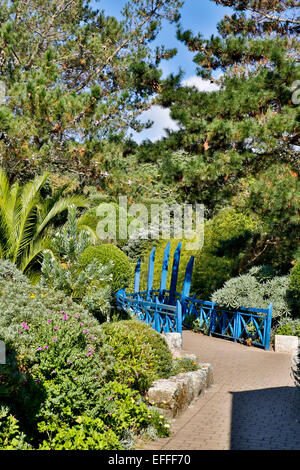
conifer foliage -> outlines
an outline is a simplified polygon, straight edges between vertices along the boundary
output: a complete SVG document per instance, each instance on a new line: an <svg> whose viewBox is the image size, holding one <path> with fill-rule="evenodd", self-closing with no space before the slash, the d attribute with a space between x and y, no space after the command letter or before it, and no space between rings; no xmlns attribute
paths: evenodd
<svg viewBox="0 0 300 470"><path fill-rule="evenodd" d="M150 98L159 89L160 73L156 66L162 58L171 57L175 51L162 48L152 52L149 45L157 35L163 20L176 21L180 0L130 0L124 9L122 22L105 15L104 11L95 11L90 0L3 0L0 6L0 78L5 97L0 104L0 143L1 163L12 179L16 176L32 176L35 169L42 167L70 168L83 173L89 169L91 157L97 154L99 139L124 130L129 125L135 128L139 127L136 117L150 105Z"/></svg>

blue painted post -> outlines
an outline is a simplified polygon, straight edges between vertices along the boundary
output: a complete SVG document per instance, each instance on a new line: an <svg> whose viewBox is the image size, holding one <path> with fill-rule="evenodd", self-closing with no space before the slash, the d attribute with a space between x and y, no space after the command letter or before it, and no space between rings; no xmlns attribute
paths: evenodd
<svg viewBox="0 0 300 470"><path fill-rule="evenodd" d="M270 303L267 314L265 332L264 343L264 348L265 350L269 350L270 346L270 337L271 329L272 315L272 311L273 305L274 304Z"/></svg>
<svg viewBox="0 0 300 470"><path fill-rule="evenodd" d="M140 257L136 265L135 270L134 287L134 293L138 293L139 292L140 278L141 260L141 258Z"/></svg>
<svg viewBox="0 0 300 470"><path fill-rule="evenodd" d="M215 303L213 302L209 311L209 335L211 336L214 331L215 331L216 325L217 312L215 308Z"/></svg>
<svg viewBox="0 0 300 470"><path fill-rule="evenodd" d="M158 300L156 296L155 298L155 302L154 319L154 329L158 332L160 333L160 328L159 315L157 306L158 302Z"/></svg>
<svg viewBox="0 0 300 470"><path fill-rule="evenodd" d="M180 333L182 337L182 311L181 304L179 300L177 300L176 307L177 307L176 314L176 332ZM181 347L182 345L182 339L181 341Z"/></svg>
<svg viewBox="0 0 300 470"><path fill-rule="evenodd" d="M192 256L189 261L186 268L185 275L181 298L182 308L182 314L183 320L185 319L186 311L186 304L185 300L189 295L191 283L194 261L194 257Z"/></svg>
<svg viewBox="0 0 300 470"><path fill-rule="evenodd" d="M185 273L185 277L183 287L182 294L182 298L185 298L189 296L192 275L194 262L194 256L192 256L189 261L187 265Z"/></svg>
<svg viewBox="0 0 300 470"><path fill-rule="evenodd" d="M149 256L148 278L147 287L147 300L151 300L150 290L151 291L153 287L154 266L155 254L155 247L153 247Z"/></svg>
<svg viewBox="0 0 300 470"><path fill-rule="evenodd" d="M241 332L240 322L241 324L240 315L241 315L240 312L236 312L234 318L234 342L237 342L237 340L240 336Z"/></svg>
<svg viewBox="0 0 300 470"><path fill-rule="evenodd" d="M162 267L161 280L160 285L159 300L162 301L163 301L164 290L166 289L167 277L168 272L168 268L170 249L170 242L168 242L164 251L163 262Z"/></svg>
<svg viewBox="0 0 300 470"><path fill-rule="evenodd" d="M179 242L174 254L173 261L172 274L170 286L169 301L170 306L175 304L175 294L177 285L178 271L180 258L181 248L181 242Z"/></svg>

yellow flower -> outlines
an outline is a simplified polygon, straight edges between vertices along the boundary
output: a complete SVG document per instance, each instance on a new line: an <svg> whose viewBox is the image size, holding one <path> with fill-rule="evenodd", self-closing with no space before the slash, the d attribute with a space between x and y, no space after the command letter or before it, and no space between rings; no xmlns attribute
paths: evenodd
<svg viewBox="0 0 300 470"><path fill-rule="evenodd" d="M31 299L35 298L35 294L31 294L29 298L33 298Z"/></svg>
<svg viewBox="0 0 300 470"><path fill-rule="evenodd" d="M64 269L68 269L68 265L65 263L61 263L61 267Z"/></svg>

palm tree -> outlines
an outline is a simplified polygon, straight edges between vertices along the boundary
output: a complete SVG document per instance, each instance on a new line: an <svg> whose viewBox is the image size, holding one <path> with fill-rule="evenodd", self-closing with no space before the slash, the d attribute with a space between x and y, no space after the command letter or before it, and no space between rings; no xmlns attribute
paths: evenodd
<svg viewBox="0 0 300 470"><path fill-rule="evenodd" d="M8 259L16 264L19 269L24 272L29 270L33 262L36 262L41 256L43 250L48 246L49 240L47 233L53 224L58 215L67 210L70 205L74 205L78 207L87 207L89 202L82 196L62 196L67 186L67 185L62 186L50 197L42 198L41 191L45 184L49 175L48 173L38 176L32 181L21 187L18 182L10 185L7 177L4 171L0 168L0 259Z"/></svg>

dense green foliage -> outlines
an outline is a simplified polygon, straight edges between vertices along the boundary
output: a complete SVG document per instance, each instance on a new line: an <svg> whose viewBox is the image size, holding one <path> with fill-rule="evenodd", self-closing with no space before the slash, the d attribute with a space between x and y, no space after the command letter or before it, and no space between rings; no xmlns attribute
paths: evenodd
<svg viewBox="0 0 300 470"><path fill-rule="evenodd" d="M200 34L178 28L177 36L193 54L198 76L218 86L213 91L207 92L182 84L184 70L176 76L171 75L164 81L157 103L171 110L171 117L179 123L179 130L170 131L167 137L153 144L146 142L138 148L137 157L140 162L148 162L152 165L156 164L165 186L171 187L179 200L204 203L209 213L214 215L220 207L232 205L239 211L254 218L258 224L258 233L248 252L250 264L274 264L284 275L289 272L300 235L299 201L299 107L293 88L300 76L298 39L297 0L275 0L271 2L257 2L253 0L212 0L217 4L231 7L234 13L225 16L218 25L218 34L206 39ZM223 270L231 269L223 259Z"/></svg>
<svg viewBox="0 0 300 470"><path fill-rule="evenodd" d="M116 356L117 362L112 373L111 379L133 387L144 393L155 379L168 377L172 375L173 367L172 355L164 339L154 330L146 324L140 323L136 320L129 320L102 325L102 330L105 334L105 341L112 349L112 351L117 351Z"/></svg>
<svg viewBox="0 0 300 470"><path fill-rule="evenodd" d="M92 246L92 239L89 226L80 224L76 219L76 206L69 206L68 210L69 214L66 226L58 230L51 242L50 246L52 251L44 251L43 256L43 261L41 267L41 277L40 282L41 286L63 291L67 295L94 313L99 318L105 317L105 319L109 316L110 308L109 300L111 296L112 290L109 285L112 278L110 263L105 263L105 267L95 258L83 267L80 266L79 259L81 255L87 247Z"/></svg>
<svg viewBox="0 0 300 470"><path fill-rule="evenodd" d="M163 20L175 21L181 1L177 0L130 0L123 10L122 20L105 15L104 11L97 11L90 0L41 0L19 1L10 2L5 0L1 2L0 10L1 24L0 28L1 76L6 88L5 94L7 98L0 108L1 135L0 144L2 163L7 170L11 179L16 176L23 178L47 167L59 171L68 169L77 171L82 182L91 177L101 179L99 167L101 163L101 139L117 133L122 134L130 126L140 130L143 126L136 118L149 104L153 95L159 87L161 73L157 67L161 59L174 56L175 50L166 50L163 46L153 50L150 46L159 32Z"/></svg>
<svg viewBox="0 0 300 470"><path fill-rule="evenodd" d="M196 254L194 271L192 279L192 292L198 293L198 297L204 300L209 299L212 293L223 285L225 281L236 275L243 269L247 262L247 250L252 240L255 230L255 222L249 217L230 208L221 211L205 225L205 232L204 245L201 251Z"/></svg>
<svg viewBox="0 0 300 470"><path fill-rule="evenodd" d="M300 315L300 259L297 259L295 264L292 270L291 269L289 288L290 294L292 299L295 312L299 317Z"/></svg>
<svg viewBox="0 0 300 470"><path fill-rule="evenodd" d="M103 245L89 246L84 250L79 259L79 264L81 269L85 268L93 262L97 261L104 266L114 263L111 270L112 275L111 288L113 293L120 289L128 286L132 279L133 268L127 256L119 248L114 245L106 244L101 244Z"/></svg>
<svg viewBox="0 0 300 470"><path fill-rule="evenodd" d="M107 335L96 320L80 306L74 303L60 292L55 292L25 283L0 280L0 307L1 311L0 324L0 339L5 342L7 349L7 363L1 367L0 380L0 403L3 408L0 421L0 441L4 448L27 448L29 443L33 448L54 449L120 449L126 447L127 432L131 432L131 446L136 435L147 431L148 426L155 429L157 434L163 436L168 434L168 426L163 418L158 419L158 412L148 408L138 391L139 387L129 379L128 384L111 381L120 362L120 356L128 338L122 335L122 328L118 336L119 342L113 350L107 339ZM169 352L166 344L161 364L166 364ZM131 354L131 359L135 360L139 371L139 355ZM154 345L158 345L160 339L153 339L152 359L155 355ZM136 322L131 323L131 335L135 334ZM152 331L145 338L145 348L151 335ZM140 329L137 324L136 343L139 337ZM156 365L155 371L159 376L159 369ZM11 437L9 443L6 434ZM162 374L167 373L164 367Z"/></svg>
<svg viewBox="0 0 300 470"><path fill-rule="evenodd" d="M167 287L170 281L172 257L179 240L182 244L177 290L181 290L188 259L195 256L191 293L204 300L212 299L223 307L234 309L241 307L267 308L273 302L273 334L300 335L300 280L299 91L294 91L300 79L298 0L211 0L217 5L233 9L217 26L217 34L207 38L179 26L181 0L128 0L119 20L95 9L92 0L2 0L0 7L0 338L6 344L7 360L0 370L0 449L117 450L133 448L137 437L169 436L169 425L159 411L148 406L146 392L154 380L199 368L191 359L173 359L166 342L155 330L135 320L115 321L113 294L121 288L133 289L133 262L142 257L141 288L146 288L149 251L156 245L154 288L159 286L164 248L169 240L145 238L146 228L136 228L142 239L121 239L118 234L120 213L118 196L125 195L133 211L142 202L149 211L151 203L201 203L205 205L205 240L201 250L188 251L185 240L172 239ZM165 20L177 24L177 37L194 55L197 74L214 91L202 91L183 83L184 70L161 80L160 60L171 58L177 50L152 47ZM138 116L154 103L168 109L180 126L159 141L137 144L124 136L129 129L140 130L151 125L139 123ZM116 211L116 236L104 241L96 231L101 217L96 211L101 202L112 202ZM198 332L203 326L192 316L186 318L186 325ZM255 337L255 324L246 327L250 344ZM127 225L135 220L129 211ZM299 366L294 378L299 382Z"/></svg>

